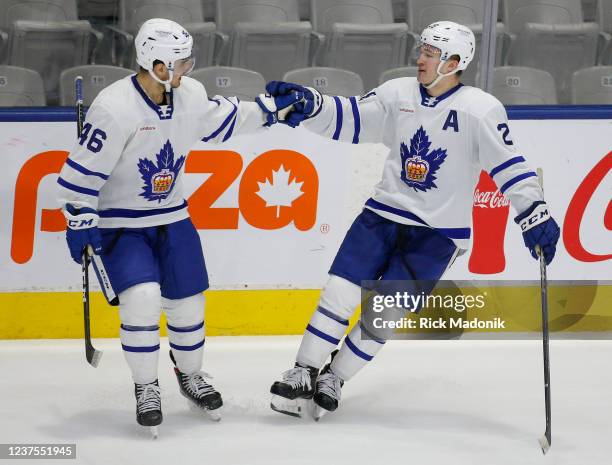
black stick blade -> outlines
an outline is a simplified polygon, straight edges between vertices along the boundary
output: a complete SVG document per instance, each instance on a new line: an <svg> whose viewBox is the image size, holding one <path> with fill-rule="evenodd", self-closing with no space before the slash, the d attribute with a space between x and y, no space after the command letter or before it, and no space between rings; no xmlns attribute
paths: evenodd
<svg viewBox="0 0 612 465"><path fill-rule="evenodd" d="M95 368L97 368L98 365L102 356L103 352L94 348L91 344L86 344L86 358L89 364Z"/></svg>

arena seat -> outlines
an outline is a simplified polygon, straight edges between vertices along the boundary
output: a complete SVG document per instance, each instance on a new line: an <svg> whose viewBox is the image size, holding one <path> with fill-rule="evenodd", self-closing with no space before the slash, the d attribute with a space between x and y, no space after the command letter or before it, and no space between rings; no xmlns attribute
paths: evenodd
<svg viewBox="0 0 612 465"><path fill-rule="evenodd" d="M379 79L379 85L389 80L394 79L405 77L416 77L417 75L418 68L413 66L409 66L407 67L403 67L395 68L384 71L381 75Z"/></svg>
<svg viewBox="0 0 612 465"><path fill-rule="evenodd" d="M344 96L348 97L362 94L364 90L363 83L359 75L351 71L341 69L325 67L311 67L289 71L283 78L284 81L293 82L304 86L313 87L323 94Z"/></svg>
<svg viewBox="0 0 612 465"><path fill-rule="evenodd" d="M134 70L106 65L85 65L67 69L62 72L60 76L60 105L68 106L74 104L75 99L74 80L79 75L83 77L83 95L84 105L89 106L101 90L116 81L134 73Z"/></svg>
<svg viewBox="0 0 612 465"><path fill-rule="evenodd" d="M219 30L229 36L228 56L222 62L230 66L249 69L259 72L268 80L279 79L287 70L307 66L309 61L312 28L310 22L300 22L296 0L216 0L216 19Z"/></svg>
<svg viewBox="0 0 612 465"><path fill-rule="evenodd" d="M492 93L496 97L505 105L548 105L557 103L555 80L551 74L546 71L538 69L523 67L507 66L494 68L493 75L493 86Z"/></svg>
<svg viewBox="0 0 612 465"><path fill-rule="evenodd" d="M203 84L209 97L216 95L227 97L236 96L242 100L249 101L253 101L258 94L265 93L265 79L260 73L250 70L232 67L218 66L199 69L189 75Z"/></svg>
<svg viewBox="0 0 612 465"><path fill-rule="evenodd" d="M571 103L576 104L612 104L612 66L597 66L575 71L572 76L572 98Z"/></svg>
<svg viewBox="0 0 612 465"><path fill-rule="evenodd" d="M38 106L44 106L46 103L43 81L39 73L33 70L7 65L0 65L0 106L5 107Z"/></svg>
<svg viewBox="0 0 612 465"><path fill-rule="evenodd" d="M580 1L573 0L504 0L503 5L504 22L513 36L513 43L510 51L509 64L546 70L555 77L559 103L568 103L570 99L570 84L572 73L576 70L596 65L598 26L594 23L584 23Z"/></svg>
<svg viewBox="0 0 612 465"><path fill-rule="evenodd" d="M35 70L44 78L46 97L49 103L56 104L59 97L59 75L62 70L68 67L85 64L90 60L90 40L95 40L92 49L94 53L98 41L102 39L102 33L94 30L88 21L78 19L76 5L76 0L3 0L0 4L0 38L2 42L3 63Z"/></svg>
<svg viewBox="0 0 612 465"><path fill-rule="evenodd" d="M311 20L314 28L323 44L321 51L315 59L316 65L350 70L360 75L366 88L375 87L382 72L387 69L405 65L407 47L411 50L415 39L409 34L407 25L402 23L394 23L391 0L311 0L312 10Z"/></svg>

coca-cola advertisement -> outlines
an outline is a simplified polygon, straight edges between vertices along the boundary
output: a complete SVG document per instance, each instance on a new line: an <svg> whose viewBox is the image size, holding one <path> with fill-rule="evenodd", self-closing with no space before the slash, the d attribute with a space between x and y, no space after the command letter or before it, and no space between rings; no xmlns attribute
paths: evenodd
<svg viewBox="0 0 612 465"><path fill-rule="evenodd" d="M492 274L502 272L505 268L504 240L509 213L510 200L499 190L493 179L483 170L474 192L473 214L473 245L468 264L469 272L480 274Z"/></svg>
<svg viewBox="0 0 612 465"><path fill-rule="evenodd" d="M587 281L611 279L609 261L612 257L609 246L611 242L612 220L612 152L604 152L587 160L577 161L570 156L553 165L550 160L540 159L536 152L527 160L534 170L540 166L543 170L544 193L551 212L561 228L561 237L558 244L555 260L549 267L549 276L555 279L566 279ZM472 279L508 279L517 280L533 278L535 273L531 256L525 251L521 232L511 219L518 213L511 207L509 198L501 193L494 180L483 170L473 194L472 229L471 248L465 259L458 260L446 276L455 279L464 279L466 267Z"/></svg>

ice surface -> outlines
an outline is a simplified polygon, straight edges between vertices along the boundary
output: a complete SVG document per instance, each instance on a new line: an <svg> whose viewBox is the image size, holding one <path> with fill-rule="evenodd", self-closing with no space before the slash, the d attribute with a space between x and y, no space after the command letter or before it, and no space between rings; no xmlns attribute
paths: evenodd
<svg viewBox="0 0 612 465"><path fill-rule="evenodd" d="M95 340L95 346L105 352L97 370L86 364L82 340L0 341L0 443L77 443L77 460L56 463L155 465L189 464L326 464L513 464L612 464L612 341L582 341L556 340L551 342L551 359L553 438L551 451L543 457L537 439L545 432L541 344L537 341L390 341L371 365L345 385L339 410L318 422L281 415L269 410L269 387L283 370L290 368L299 343L299 337L208 337L205 352L205 370L214 376L213 384L223 393L225 404L222 422L215 423L189 410L180 395L167 353L167 340L162 340L159 375L162 389L164 422L159 429L160 438L154 442L135 421L133 385L117 340ZM18 460L19 464L48 462L39 460Z"/></svg>

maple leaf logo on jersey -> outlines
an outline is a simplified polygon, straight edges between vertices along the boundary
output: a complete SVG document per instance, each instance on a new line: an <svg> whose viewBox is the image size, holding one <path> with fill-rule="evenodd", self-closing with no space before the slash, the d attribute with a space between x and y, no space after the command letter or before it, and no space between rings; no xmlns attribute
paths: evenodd
<svg viewBox="0 0 612 465"><path fill-rule="evenodd" d="M430 143L426 132L421 125L410 141L410 148L407 147L405 143L401 143L400 150L402 161L402 166L401 179L409 186L415 189L415 191L426 191L432 188L437 188L435 182L436 178L435 174L438 170L446 158L447 154L445 149L438 148L429 152Z"/></svg>
<svg viewBox="0 0 612 465"><path fill-rule="evenodd" d="M266 202L266 207L276 207L276 218L280 217L280 206L291 206L294 200L302 196L304 193L301 189L303 182L296 182L295 178L289 182L291 171L286 170L282 164L279 169L272 172L272 183L266 177L265 182L257 182L259 189L256 194Z"/></svg>
<svg viewBox="0 0 612 465"><path fill-rule="evenodd" d="M180 157L174 162L174 153L171 145L168 139L156 157L157 164L146 158L139 159L138 167L141 174L141 178L144 182L143 191L140 195L150 201L158 201L158 203L167 198L174 187L175 181L185 161L185 156Z"/></svg>

